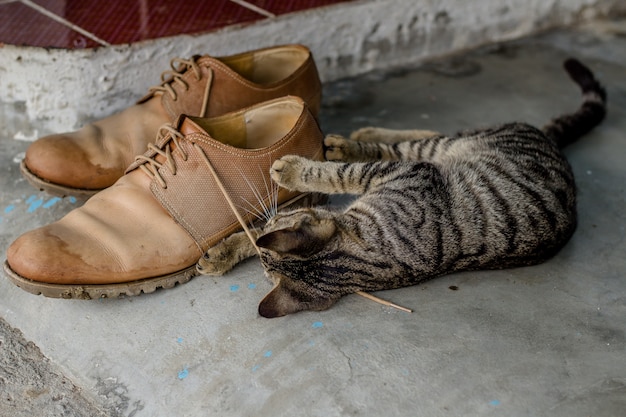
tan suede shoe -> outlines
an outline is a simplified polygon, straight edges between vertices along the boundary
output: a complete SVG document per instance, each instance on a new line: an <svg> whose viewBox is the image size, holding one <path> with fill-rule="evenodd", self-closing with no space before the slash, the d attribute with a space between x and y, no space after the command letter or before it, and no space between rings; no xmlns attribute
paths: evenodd
<svg viewBox="0 0 626 417"><path fill-rule="evenodd" d="M58 221L22 235L8 249L4 269L10 279L26 291L51 297L78 298L116 297L122 294L133 295L186 282L196 275L195 264L205 251L225 237L242 229L210 171L208 164L213 167L234 203L244 208L240 212L246 221L252 220L253 212L263 211L257 195L267 204L275 198L271 191L269 169L274 160L288 154L296 154L318 160L323 159L322 133L303 100L296 97L285 97L215 118L198 118L181 116L176 125L163 125L155 142L144 155L138 156L128 172L111 187L100 192ZM286 205L312 197L280 190L277 196L278 205Z"/></svg>
<svg viewBox="0 0 626 417"><path fill-rule="evenodd" d="M173 69L162 74L162 84L150 89L150 93L136 104L114 115L87 125L75 132L48 136L38 139L28 148L20 169L26 179L37 188L58 195L90 196L111 185L120 178L135 156L144 152L162 124L174 122L180 114L202 117L213 117L247 107L260 102L288 95L298 96L304 99L314 115L318 114L321 97L321 85L316 67L309 49L299 45L289 45L263 49L226 57L196 56L189 60L173 59L171 65Z"/></svg>

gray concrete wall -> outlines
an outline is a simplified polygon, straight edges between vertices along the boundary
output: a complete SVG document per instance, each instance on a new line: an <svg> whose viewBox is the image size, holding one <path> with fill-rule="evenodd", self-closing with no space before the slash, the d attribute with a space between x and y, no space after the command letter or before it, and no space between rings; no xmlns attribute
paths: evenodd
<svg viewBox="0 0 626 417"><path fill-rule="evenodd" d="M131 45L78 50L64 50L0 45L0 134L17 139L32 140L43 134L72 130L91 119L100 118L126 107L144 94L149 86L158 83L160 73L168 68L171 57L187 57L201 52L219 56L275 44L300 43L308 45L314 52L323 80L328 81L361 74L369 71L417 63L424 60L493 42L513 39L544 29L572 24L617 13L626 13L626 2L618 0L365 0L283 16L244 27L235 27L199 36L180 36L139 43Z"/></svg>

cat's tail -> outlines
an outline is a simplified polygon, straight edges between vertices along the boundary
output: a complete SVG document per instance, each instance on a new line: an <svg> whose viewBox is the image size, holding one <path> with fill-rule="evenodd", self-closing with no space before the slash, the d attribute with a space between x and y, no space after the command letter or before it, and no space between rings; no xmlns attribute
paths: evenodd
<svg viewBox="0 0 626 417"><path fill-rule="evenodd" d="M602 85L596 80L594 75L589 69L576 59L570 58L564 62L564 67L570 76L581 88L583 95L583 102L580 108L574 113L563 115L554 119L542 128L545 134L556 142L559 147L563 147L575 141L595 127L604 119L606 112L606 92Z"/></svg>

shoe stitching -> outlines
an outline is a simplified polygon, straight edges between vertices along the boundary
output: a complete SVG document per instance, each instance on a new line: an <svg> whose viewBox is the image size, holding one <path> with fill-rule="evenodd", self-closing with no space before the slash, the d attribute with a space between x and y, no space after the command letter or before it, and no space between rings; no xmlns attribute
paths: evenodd
<svg viewBox="0 0 626 417"><path fill-rule="evenodd" d="M160 193L154 191L153 195L154 194L157 199L168 211L174 215L174 219L178 222L183 225L183 229L188 233L194 242L201 253L202 254L205 250L196 239L196 237L201 235L192 225L188 223L185 219L168 201L164 199Z"/></svg>
<svg viewBox="0 0 626 417"><path fill-rule="evenodd" d="M203 135L195 133L186 136L187 138L196 141L202 142L202 143L220 150L233 156L249 159L255 159L266 155L261 155L262 152L267 152L268 148L272 148L270 153L275 153L291 143L291 137L299 135L300 130L304 127L304 124L298 120L292 131L288 132L278 143L279 145L274 144L266 148L256 149L241 149L228 146L216 141L208 141L204 139ZM246 152L236 152L232 149L240 150ZM271 147L276 146L275 149ZM281 145L280 142L284 142Z"/></svg>
<svg viewBox="0 0 626 417"><path fill-rule="evenodd" d="M212 65L220 69L222 73L243 86L252 88L264 92L271 92L287 88L289 84L299 81L301 77L297 77L286 84L282 84L288 79L299 73L304 74L310 67L314 67L315 64L311 54L309 52L309 55L305 60L301 66L300 66L289 75L281 80L274 83L275 85L267 88L265 85L256 83L235 71L227 65L217 59L208 56L206 57L214 61Z"/></svg>
<svg viewBox="0 0 626 417"><path fill-rule="evenodd" d="M239 84L245 87L251 88L258 91L265 92L274 92L283 89L288 88L290 83L282 84L286 79L291 77L302 69L303 69L309 66L307 60L304 64L291 74L280 81L276 82L276 85L269 87L254 82L244 77L226 65L218 61L215 66L220 68L223 74ZM296 79L291 82L296 82L300 80Z"/></svg>

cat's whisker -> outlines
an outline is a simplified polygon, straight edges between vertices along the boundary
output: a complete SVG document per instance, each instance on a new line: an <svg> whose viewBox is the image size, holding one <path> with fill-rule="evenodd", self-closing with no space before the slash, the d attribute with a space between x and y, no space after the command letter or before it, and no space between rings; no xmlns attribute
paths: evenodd
<svg viewBox="0 0 626 417"><path fill-rule="evenodd" d="M251 214L259 220L263 220L268 221L269 219L265 211L261 210L255 205L246 199L242 197L241 200L246 203L249 207L249 208L243 206L239 206L237 207L245 211L249 214Z"/></svg>
<svg viewBox="0 0 626 417"><path fill-rule="evenodd" d="M240 200L247 205L245 207L249 207L253 212L257 214L257 217L264 218L266 217L266 211L263 207L259 208L258 205L255 204L249 200L242 196L241 195ZM258 202L258 198L256 198L256 202Z"/></svg>
<svg viewBox="0 0 626 417"><path fill-rule="evenodd" d="M264 213L261 212L254 206L246 200L243 200L251 206L253 210L249 209L249 208L239 205L237 207L238 209L243 210L246 214L251 215L253 219L255 218L258 220L266 220ZM251 225L254 221L255 220L250 220Z"/></svg>
<svg viewBox="0 0 626 417"><path fill-rule="evenodd" d="M279 190L280 186L275 182L272 179L273 189L272 187L273 196L271 210L272 208L272 217L276 215L278 212L278 200Z"/></svg>
<svg viewBox="0 0 626 417"><path fill-rule="evenodd" d="M280 186L270 178L270 184L267 182L264 175L262 176L266 190L269 197L268 204L268 212L269 216L268 221L277 214L278 210L278 202L279 190ZM261 170L260 166L258 170Z"/></svg>
<svg viewBox="0 0 626 417"><path fill-rule="evenodd" d="M267 179L266 181L265 174L264 176L260 166L258 166L258 168L259 172L264 184L266 193L270 198L272 195L268 186Z"/></svg>
<svg viewBox="0 0 626 417"><path fill-rule="evenodd" d="M270 212L261 194L255 185L251 183L245 175L239 170L242 177L252 192L257 201L261 206L265 215L264 217L268 219L272 217ZM266 180L263 178L264 182Z"/></svg>

